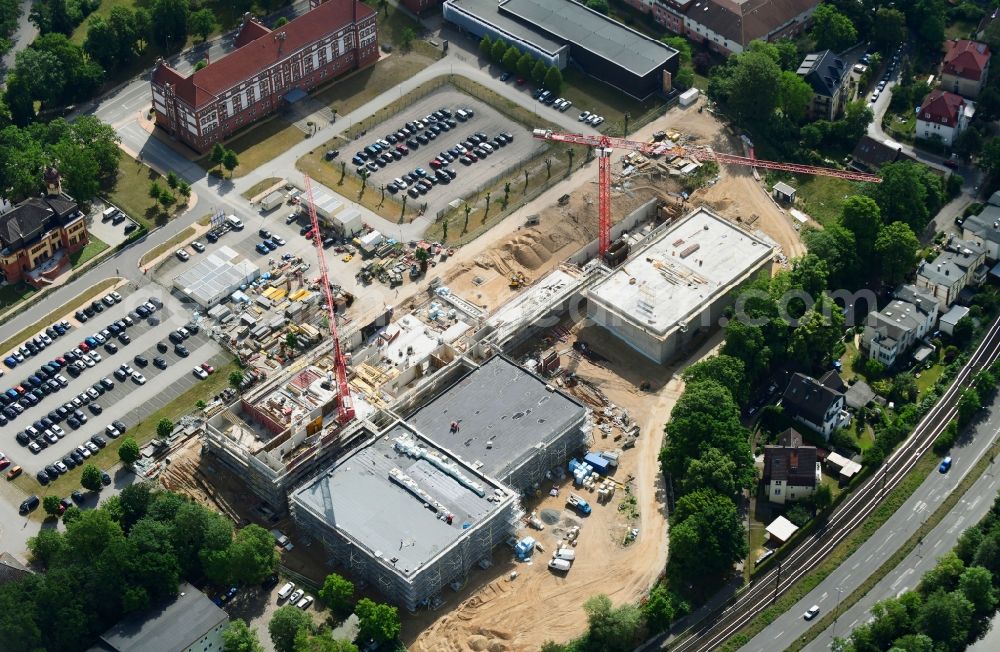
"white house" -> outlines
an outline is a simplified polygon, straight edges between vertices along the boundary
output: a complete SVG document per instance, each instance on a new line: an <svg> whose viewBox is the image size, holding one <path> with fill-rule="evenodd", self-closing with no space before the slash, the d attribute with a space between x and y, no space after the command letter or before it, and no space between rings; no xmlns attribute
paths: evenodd
<svg viewBox="0 0 1000 652"><path fill-rule="evenodd" d="M951 146L959 134L967 128L975 112L974 103L954 93L938 89L932 91L925 97L917 116L915 137L926 140L939 140L946 146Z"/></svg>

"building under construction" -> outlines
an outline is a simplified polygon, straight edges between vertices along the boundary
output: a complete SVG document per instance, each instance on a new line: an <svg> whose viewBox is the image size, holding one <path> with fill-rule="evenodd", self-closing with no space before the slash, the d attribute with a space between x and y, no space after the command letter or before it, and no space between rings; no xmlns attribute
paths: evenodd
<svg viewBox="0 0 1000 652"><path fill-rule="evenodd" d="M358 448L294 491L290 497L291 510L299 528L323 543L329 562L370 583L387 597L412 611L421 606L436 606L436 598L448 584L460 589L473 566L489 567L493 549L510 536L520 515L517 494L419 434L405 424L397 423L387 432Z"/></svg>
<svg viewBox="0 0 1000 652"><path fill-rule="evenodd" d="M769 267L774 256L773 244L740 228L706 208L700 207L681 219L652 231L634 246L627 261L587 290L587 316L644 355L658 363L665 363L679 353L700 334L712 329L741 288Z"/></svg>

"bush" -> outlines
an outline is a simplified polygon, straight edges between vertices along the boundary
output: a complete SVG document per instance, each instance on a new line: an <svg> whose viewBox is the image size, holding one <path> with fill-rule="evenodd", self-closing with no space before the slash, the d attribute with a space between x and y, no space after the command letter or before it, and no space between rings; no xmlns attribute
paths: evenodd
<svg viewBox="0 0 1000 652"><path fill-rule="evenodd" d="M795 504L787 510L784 516L787 519L797 526L802 527L806 525L811 518L811 515L803 505Z"/></svg>

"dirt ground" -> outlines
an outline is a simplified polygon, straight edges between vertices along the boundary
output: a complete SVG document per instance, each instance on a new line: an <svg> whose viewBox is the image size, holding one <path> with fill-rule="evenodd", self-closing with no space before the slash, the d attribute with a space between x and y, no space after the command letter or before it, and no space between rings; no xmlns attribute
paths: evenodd
<svg viewBox="0 0 1000 652"><path fill-rule="evenodd" d="M594 594L605 593L617 604L641 600L665 567L668 543L663 480L658 469L657 454L662 444L662 426L684 386L673 374L713 350L721 341L718 334L706 341L686 359L665 368L641 358L601 327L564 323L559 327L571 332L563 341L550 341L560 350L569 349L576 338L584 341L605 360L597 363L563 354L563 366L604 394L615 405L625 409L642 430L634 448L625 450L612 478L628 486L634 495L639 518L631 521L618 507L628 494L620 488L608 503L598 503L596 493L574 488L570 478L556 484L560 492L555 498L546 494L526 504L526 510L538 514L544 521L559 520L540 531L523 527L518 536L531 535L544 546L544 552L536 552L531 563L517 562L508 548L497 549L494 568L474 574L472 581L457 595L445 592L446 603L441 609L404 617L403 639L414 652L462 652L476 650L512 652L535 650L546 640L565 641L579 635L586 625L583 603ZM571 525L581 526L576 560L566 575L552 573L546 566L564 530ZM592 515L583 518L565 505L570 491L583 495L593 507ZM615 449L617 444L594 429L594 449ZM632 544L623 547L623 537L632 526L640 530ZM637 389L643 380L651 383L650 392Z"/></svg>

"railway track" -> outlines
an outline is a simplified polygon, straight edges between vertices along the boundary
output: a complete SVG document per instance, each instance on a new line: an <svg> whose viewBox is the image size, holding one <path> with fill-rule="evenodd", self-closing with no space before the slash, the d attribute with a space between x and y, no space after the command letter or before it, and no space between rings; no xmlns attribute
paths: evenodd
<svg viewBox="0 0 1000 652"><path fill-rule="evenodd" d="M902 482L952 418L956 415L959 396L978 371L1000 358L1000 319L993 322L980 344L937 403L920 421L904 442L887 458L878 472L870 477L849 496L830 516L825 527L817 530L778 565L754 580L744 592L679 635L680 642L668 646L673 652L707 652L718 648L798 581L815 568L878 507L883 497Z"/></svg>

